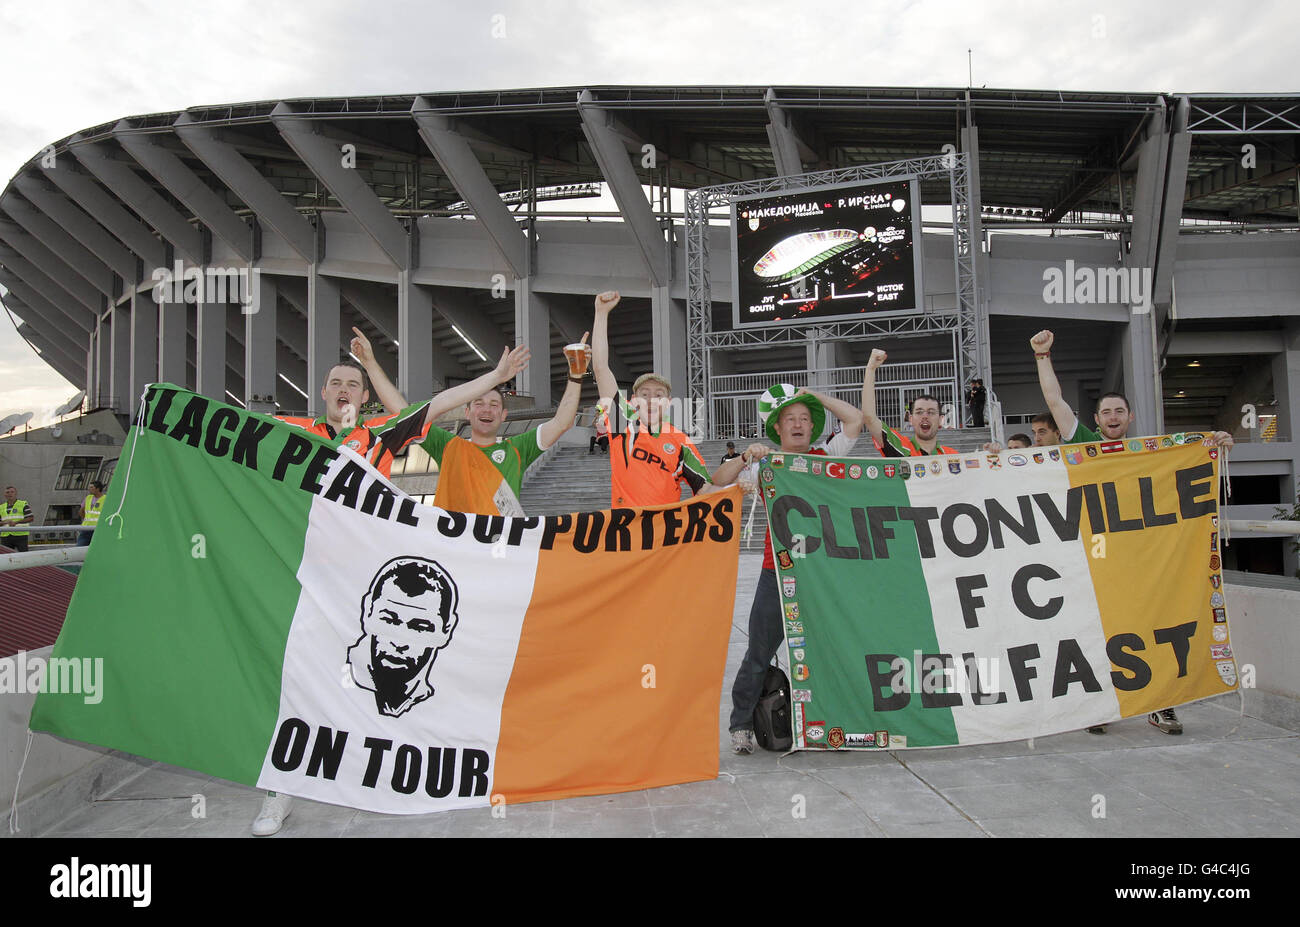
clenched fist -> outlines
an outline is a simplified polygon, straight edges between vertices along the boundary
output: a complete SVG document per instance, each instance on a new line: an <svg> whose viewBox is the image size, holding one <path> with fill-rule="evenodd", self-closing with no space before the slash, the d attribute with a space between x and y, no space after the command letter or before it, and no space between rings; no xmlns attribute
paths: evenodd
<svg viewBox="0 0 1300 927"><path fill-rule="evenodd" d="M1054 334L1049 330L1042 330L1030 339L1031 347L1036 354L1049 352L1054 341Z"/></svg>
<svg viewBox="0 0 1300 927"><path fill-rule="evenodd" d="M880 349L873 349L868 362L867 367L873 370L877 369L887 361L887 352Z"/></svg>
<svg viewBox="0 0 1300 927"><path fill-rule="evenodd" d="M606 291L597 295L595 299L595 308L597 312L602 312L607 313L613 310L618 304L621 298L618 291Z"/></svg>

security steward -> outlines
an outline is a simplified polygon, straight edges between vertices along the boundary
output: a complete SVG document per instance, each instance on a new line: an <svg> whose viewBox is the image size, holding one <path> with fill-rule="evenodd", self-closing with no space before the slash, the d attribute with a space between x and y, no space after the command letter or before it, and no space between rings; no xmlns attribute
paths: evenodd
<svg viewBox="0 0 1300 927"><path fill-rule="evenodd" d="M4 493L4 502L0 507L0 526L4 526L0 533L0 543L16 551L24 552L28 550L29 534L27 530L11 530L17 525L32 524L33 516L29 503L25 500L18 500L16 486L8 485Z"/></svg>
<svg viewBox="0 0 1300 927"><path fill-rule="evenodd" d="M85 498L81 507L81 525L86 526L97 526L105 494L104 485L98 481L91 481L90 486L90 493ZM89 546L93 532L77 532L76 546Z"/></svg>

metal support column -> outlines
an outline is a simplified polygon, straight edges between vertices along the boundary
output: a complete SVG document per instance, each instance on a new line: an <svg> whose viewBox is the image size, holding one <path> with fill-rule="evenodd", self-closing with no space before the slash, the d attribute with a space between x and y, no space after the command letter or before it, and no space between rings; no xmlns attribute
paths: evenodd
<svg viewBox="0 0 1300 927"><path fill-rule="evenodd" d="M133 417L137 409L145 386L149 383L158 381L158 326L159 320L156 306L149 293L132 292L129 299L130 313L130 365L129 396L124 397L124 407L128 407Z"/></svg>
<svg viewBox="0 0 1300 927"><path fill-rule="evenodd" d="M211 303L201 300L196 305L196 392L226 402L227 364L226 351L227 347L226 318L229 307L226 303Z"/></svg>
<svg viewBox="0 0 1300 927"><path fill-rule="evenodd" d="M165 301L156 304L158 323L158 380L183 386L187 384L188 341L187 336L189 307L186 303Z"/></svg>
<svg viewBox="0 0 1300 927"><path fill-rule="evenodd" d="M398 356L398 389L412 403L432 395L434 386L431 346L431 334L433 319L433 302L431 290L413 282L410 271L401 271L398 276L398 342L400 346ZM491 365L495 367L496 357L491 359Z"/></svg>
<svg viewBox="0 0 1300 927"><path fill-rule="evenodd" d="M244 315L245 331L244 358L244 403L251 412L274 413L278 382L277 371L277 287L273 276L250 269L248 283L250 290L251 304L238 307Z"/></svg>
<svg viewBox="0 0 1300 927"><path fill-rule="evenodd" d="M109 310L110 320L109 392L112 407L116 412L127 413L131 407L132 369L131 365L132 349L131 333L132 329L131 308L129 304L116 304Z"/></svg>
<svg viewBox="0 0 1300 927"><path fill-rule="evenodd" d="M519 390L532 394L539 409L552 406L550 330L550 301L546 295L536 292L532 287L533 277L517 279L515 285L515 327L517 343L528 345L531 352L530 364L518 377Z"/></svg>
<svg viewBox="0 0 1300 927"><path fill-rule="evenodd" d="M324 412L320 393L330 369L339 362L342 347L338 343L341 308L339 282L320 273L318 264L312 264L309 271L307 300L308 304L307 320L308 328L308 382L302 386L308 394L308 410L313 417Z"/></svg>

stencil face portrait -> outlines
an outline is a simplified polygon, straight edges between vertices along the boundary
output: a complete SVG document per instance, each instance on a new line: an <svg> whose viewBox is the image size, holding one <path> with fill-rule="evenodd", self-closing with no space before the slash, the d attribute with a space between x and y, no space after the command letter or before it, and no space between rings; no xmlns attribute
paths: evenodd
<svg viewBox="0 0 1300 927"><path fill-rule="evenodd" d="M362 601L361 620L362 636L348 650L348 660L356 684L374 692L379 713L396 717L434 694L429 678L437 652L450 644L457 621L458 590L448 573L434 561L413 556L392 559L378 571Z"/></svg>

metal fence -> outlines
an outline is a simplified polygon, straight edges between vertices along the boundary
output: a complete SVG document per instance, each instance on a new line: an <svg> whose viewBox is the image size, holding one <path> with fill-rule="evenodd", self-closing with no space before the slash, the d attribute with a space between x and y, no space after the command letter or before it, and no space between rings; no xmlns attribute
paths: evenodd
<svg viewBox="0 0 1300 927"><path fill-rule="evenodd" d="M813 389L858 407L861 401L861 391L865 367L857 366L818 370L794 370L712 376L710 381L712 398L711 421L720 437L758 437L762 432L756 401L766 389L778 382ZM954 359L932 361L888 364L877 370L876 381L877 412L882 421L894 427L901 427L907 406L916 396L931 394L951 410L950 422L961 422L961 412Z"/></svg>

